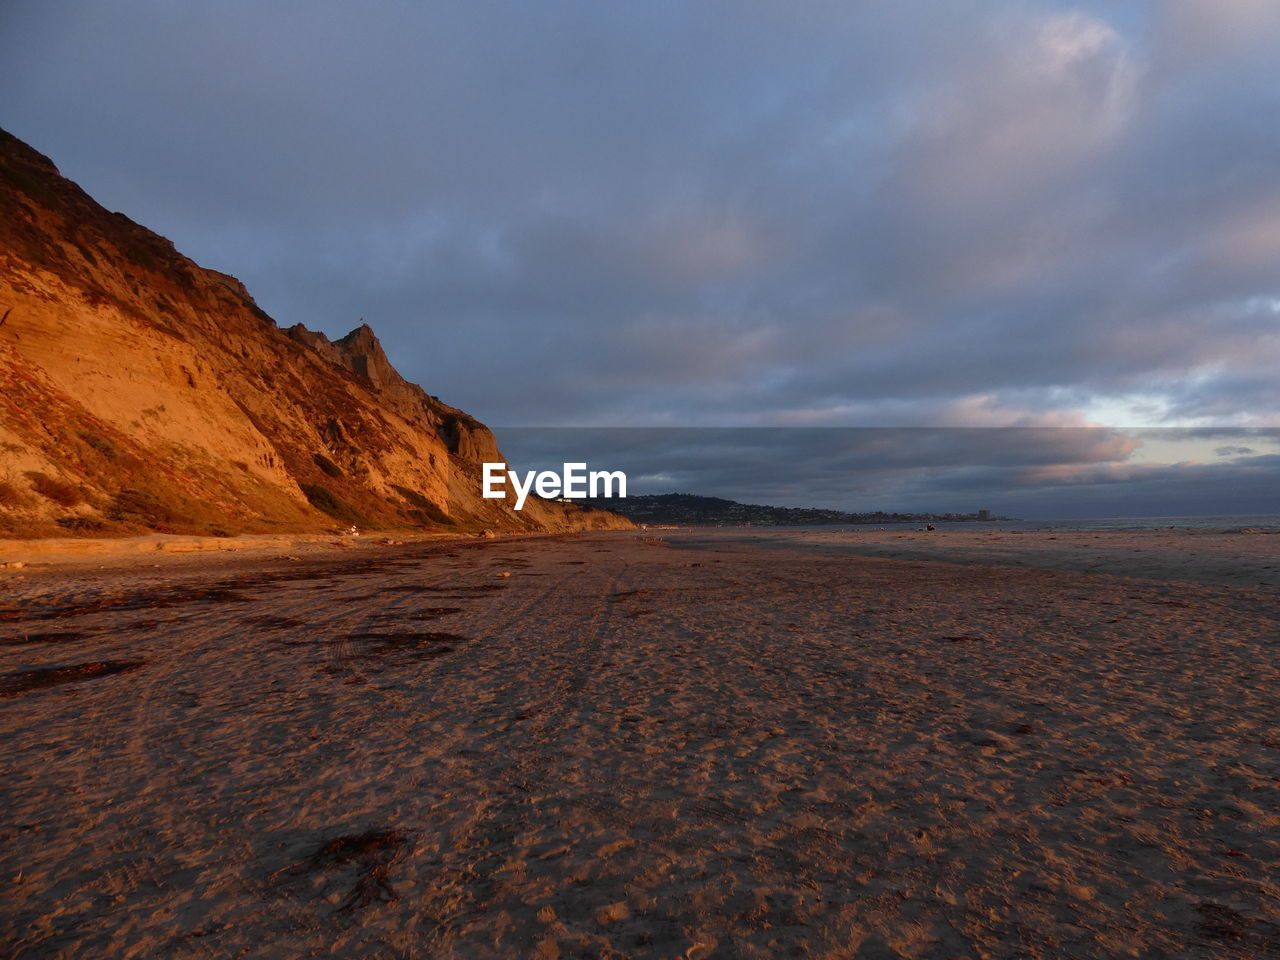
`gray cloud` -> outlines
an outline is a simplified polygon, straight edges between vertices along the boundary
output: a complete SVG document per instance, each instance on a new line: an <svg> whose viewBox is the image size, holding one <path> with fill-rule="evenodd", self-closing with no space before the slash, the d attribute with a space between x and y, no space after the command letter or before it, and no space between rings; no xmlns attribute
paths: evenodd
<svg viewBox="0 0 1280 960"><path fill-rule="evenodd" d="M197 260L240 276L274 317L338 333L367 318L407 377L497 424L710 424L1015 425L1105 423L1274 425L1280 415L1280 190L1277 186L1280 7L1257 0L872 2L540 3L198 3L11 0L0 14L0 83L8 127L50 156L100 200L167 235Z"/></svg>
<svg viewBox="0 0 1280 960"><path fill-rule="evenodd" d="M1251 514L1275 513L1280 485L1280 430L1221 431L1156 429L1130 432L1099 428L844 428L533 428L504 430L500 437L506 455L522 469L560 469L562 462L586 461L594 468L622 469L629 476L629 493L691 492L751 502L824 507L852 511L899 510L971 512L983 508L1026 518ZM1254 448L1229 443L1208 463L1183 457L1211 440L1250 441ZM1169 462L1148 462L1133 454L1157 448Z"/></svg>

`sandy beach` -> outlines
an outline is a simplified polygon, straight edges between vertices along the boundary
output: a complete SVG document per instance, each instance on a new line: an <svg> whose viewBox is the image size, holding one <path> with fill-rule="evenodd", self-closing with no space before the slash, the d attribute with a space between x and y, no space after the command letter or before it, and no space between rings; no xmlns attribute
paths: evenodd
<svg viewBox="0 0 1280 960"><path fill-rule="evenodd" d="M18 958L444 957L1262 958L1280 956L1280 535L1243 533L725 532L612 533L375 545L283 555L123 557L0 572L0 956Z"/></svg>

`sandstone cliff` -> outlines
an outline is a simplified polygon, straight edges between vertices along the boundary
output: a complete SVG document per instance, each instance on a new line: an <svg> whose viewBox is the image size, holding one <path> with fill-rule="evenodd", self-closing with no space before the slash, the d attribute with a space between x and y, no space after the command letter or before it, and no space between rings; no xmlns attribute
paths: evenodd
<svg viewBox="0 0 1280 960"><path fill-rule="evenodd" d="M480 461L502 459L493 436L484 425L401 378L366 324L336 342L298 325L282 331L235 278L199 267L158 236L118 213L109 213L59 173L52 162L4 131L0 135L0 536L125 534L147 530L190 533L297 532L332 528L543 531L630 526L609 512L532 500L517 514L508 503L480 498Z"/></svg>

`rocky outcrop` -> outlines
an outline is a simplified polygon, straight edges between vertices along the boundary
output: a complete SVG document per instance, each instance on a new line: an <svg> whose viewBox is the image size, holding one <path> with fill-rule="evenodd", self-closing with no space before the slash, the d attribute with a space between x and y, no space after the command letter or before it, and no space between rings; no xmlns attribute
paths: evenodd
<svg viewBox="0 0 1280 960"><path fill-rule="evenodd" d="M421 387L404 379L394 368L370 326L362 321L359 326L338 341L331 341L323 333L312 331L297 323L287 331L291 338L312 348L335 364L345 368L376 389L384 401L411 422L419 423L432 430L443 440L451 453L473 461L497 461L502 459L492 432L474 418L426 393Z"/></svg>
<svg viewBox="0 0 1280 960"><path fill-rule="evenodd" d="M536 500L517 513L509 503L480 498L480 462L502 459L492 433L476 420L401 378L367 324L336 341L298 325L282 331L237 280L194 264L163 238L100 206L59 173L51 161L0 130L0 524L0 536L130 533L145 529L185 533L300 532L343 526L471 531L485 529L541 531L628 526L629 522L604 511Z"/></svg>

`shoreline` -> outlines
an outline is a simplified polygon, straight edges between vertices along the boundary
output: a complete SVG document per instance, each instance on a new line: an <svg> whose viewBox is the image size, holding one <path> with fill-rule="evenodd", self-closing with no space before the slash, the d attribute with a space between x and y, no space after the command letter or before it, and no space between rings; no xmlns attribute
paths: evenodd
<svg viewBox="0 0 1280 960"><path fill-rule="evenodd" d="M1169 530L1091 531L964 531L951 529L934 531L724 531L707 541L753 544L766 549L802 549L824 554L922 561L972 566L1029 568L1240 587L1280 589L1280 538L1241 532ZM697 536L672 539L676 542L697 542Z"/></svg>
<svg viewBox="0 0 1280 960"><path fill-rule="evenodd" d="M343 533L321 534L245 534L229 537L159 534L120 538L55 538L0 540L0 571L95 564L102 560L108 565L146 560L169 562L191 555L228 554L254 559L265 559L285 551L310 555L366 549L447 542L466 542L485 538L480 534L443 532L437 533L365 533L355 536ZM556 532L526 534L504 532L487 539L505 539L561 535Z"/></svg>

